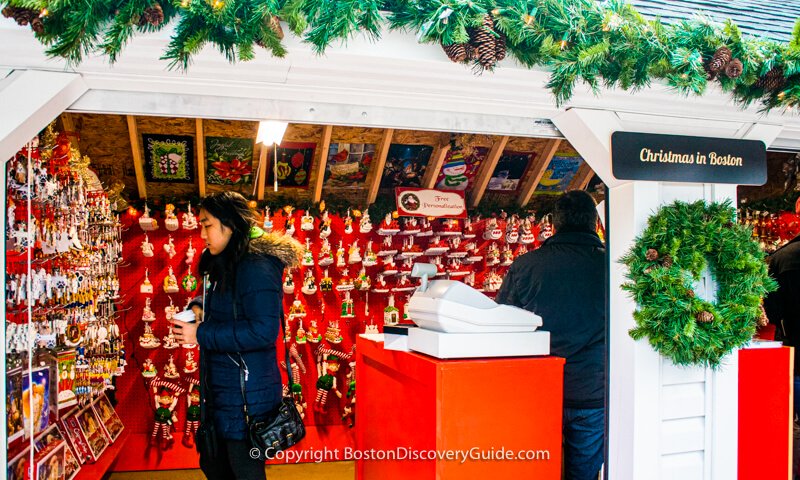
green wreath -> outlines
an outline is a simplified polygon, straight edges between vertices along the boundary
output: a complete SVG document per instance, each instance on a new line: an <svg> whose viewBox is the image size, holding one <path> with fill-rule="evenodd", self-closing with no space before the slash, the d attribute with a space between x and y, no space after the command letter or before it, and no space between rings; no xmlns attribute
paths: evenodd
<svg viewBox="0 0 800 480"><path fill-rule="evenodd" d="M725 355L750 341L755 332L758 321L763 318L762 297L776 288L776 283L769 277L763 253L757 243L753 241L751 228L736 223L734 210L729 202L707 204L702 201L687 203L679 201L660 208L648 221L648 226L621 260L629 269L626 277L631 281L622 285L640 307L633 315L637 326L628 332L636 340L646 338L655 349L678 365L695 365L716 367ZM715 303L696 297L692 283L698 280L707 266L718 286Z"/></svg>

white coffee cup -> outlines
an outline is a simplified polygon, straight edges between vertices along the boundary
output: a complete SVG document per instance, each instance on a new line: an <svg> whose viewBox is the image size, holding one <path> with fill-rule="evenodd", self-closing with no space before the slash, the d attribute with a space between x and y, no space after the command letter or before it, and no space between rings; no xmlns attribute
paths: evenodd
<svg viewBox="0 0 800 480"><path fill-rule="evenodd" d="M193 323L196 321L196 317L195 313L191 310L184 310L173 315L174 319L187 323Z"/></svg>

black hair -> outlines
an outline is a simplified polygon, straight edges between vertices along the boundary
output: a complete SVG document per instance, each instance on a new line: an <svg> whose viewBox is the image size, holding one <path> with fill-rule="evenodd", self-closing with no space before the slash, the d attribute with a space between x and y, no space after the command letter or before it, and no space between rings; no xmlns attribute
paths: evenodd
<svg viewBox="0 0 800 480"><path fill-rule="evenodd" d="M582 190L574 190L565 193L559 197L554 206L553 213L553 226L556 233L579 232L596 233L598 215L595 202L591 195Z"/></svg>
<svg viewBox="0 0 800 480"><path fill-rule="evenodd" d="M212 255L206 248L201 255L198 267L201 276L207 274L212 282L219 282L220 288L225 289L235 284L235 274L239 263L248 252L250 239L250 228L256 224L255 213L248 207L246 199L240 194L235 192L226 191L214 193L201 200L199 208L204 210L219 220L221 224L232 230L232 235L225 249L217 255Z"/></svg>

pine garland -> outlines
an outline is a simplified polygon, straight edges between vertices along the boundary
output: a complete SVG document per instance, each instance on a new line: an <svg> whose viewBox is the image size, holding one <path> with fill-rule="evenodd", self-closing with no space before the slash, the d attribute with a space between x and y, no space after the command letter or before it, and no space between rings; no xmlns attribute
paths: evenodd
<svg viewBox="0 0 800 480"><path fill-rule="evenodd" d="M775 282L769 277L763 253L752 239L750 228L735 222L735 211L728 202L706 204L701 201L693 203L676 202L661 208L649 219L647 228L636 240L634 246L621 260L628 268L627 277L630 281L622 286L636 302L639 308L633 315L637 326L630 331L631 337L638 340L646 338L655 349L678 365L718 366L725 355L751 340L762 314L761 302L765 294L777 288ZM718 285L715 303L698 298L693 291L693 282L698 280L707 266Z"/></svg>
<svg viewBox="0 0 800 480"><path fill-rule="evenodd" d="M452 61L470 63L479 71L490 70L507 54L526 67L547 67L551 73L548 83L558 105L570 100L579 81L597 91L601 86L637 90L663 80L682 94L702 95L710 82L717 82L743 107L759 101L764 111L800 106L800 22L795 29L790 43L745 37L731 20L721 25L701 16L672 25L647 20L622 0L364 0L91 0L1 0L3 14L34 30L34 36L46 46L46 54L77 64L90 53L105 53L114 63L132 36L138 33L159 30L171 21L176 21L175 30L163 58L169 60L171 68L187 69L193 56L207 44L214 45L230 62L254 59L256 47L267 49L271 54L282 58L286 53L276 19L282 19L319 53L360 33L377 40L383 25L416 33L420 42L439 43Z"/></svg>

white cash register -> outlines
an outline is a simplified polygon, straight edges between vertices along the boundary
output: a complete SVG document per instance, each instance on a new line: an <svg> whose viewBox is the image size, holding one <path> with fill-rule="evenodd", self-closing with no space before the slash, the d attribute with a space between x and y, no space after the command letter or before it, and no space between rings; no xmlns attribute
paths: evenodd
<svg viewBox="0 0 800 480"><path fill-rule="evenodd" d="M413 266L412 276L422 278L422 284L410 298L408 309L409 317L419 328L408 329L408 349L441 358L502 357L517 356L550 355L550 336L548 331L536 331L542 324L541 317L521 308L498 304L483 294L461 282L450 280L438 280L428 281L428 277L436 273L436 265L418 263Z"/></svg>

